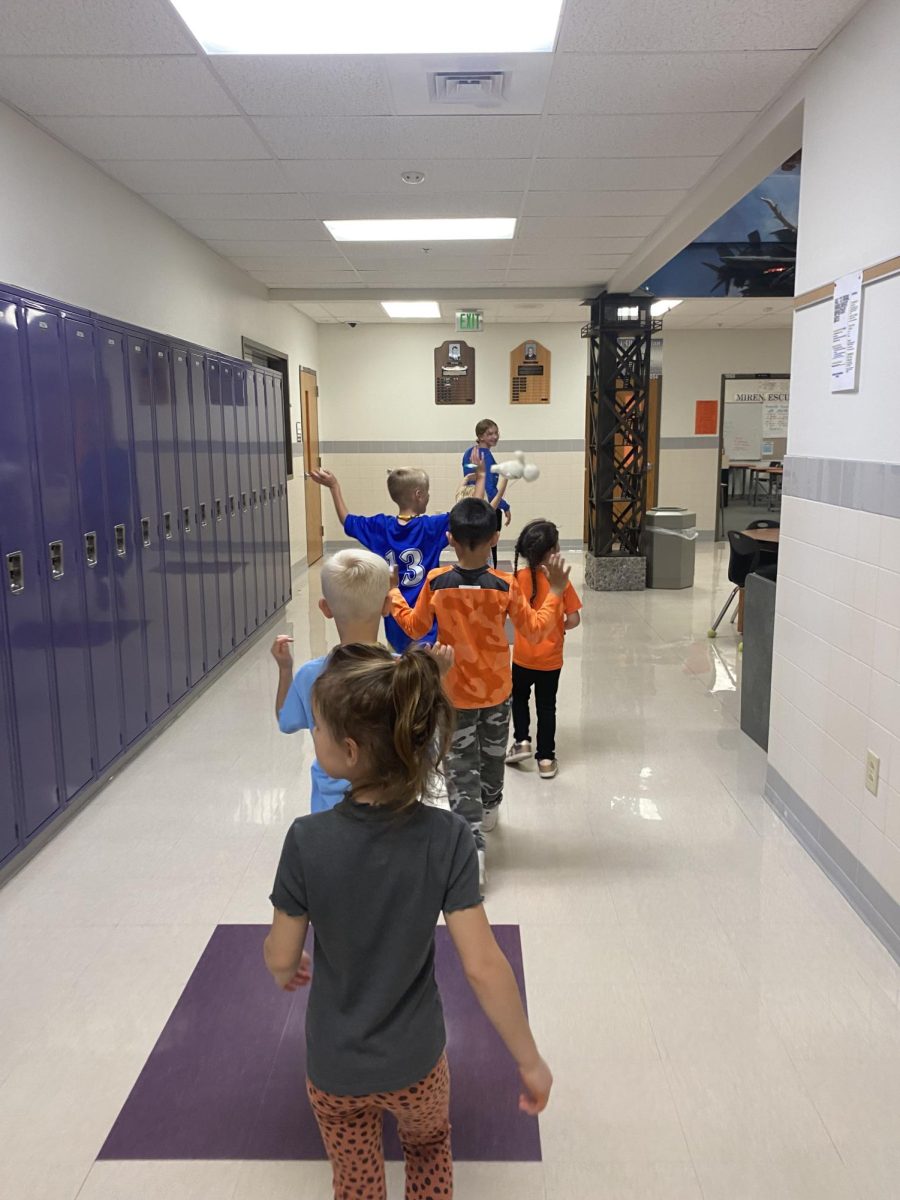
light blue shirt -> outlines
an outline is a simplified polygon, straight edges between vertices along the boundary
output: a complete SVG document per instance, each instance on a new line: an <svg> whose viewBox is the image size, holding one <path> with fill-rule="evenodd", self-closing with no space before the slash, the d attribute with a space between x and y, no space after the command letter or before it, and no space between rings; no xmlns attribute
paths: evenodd
<svg viewBox="0 0 900 1200"><path fill-rule="evenodd" d="M327 657L320 657L307 662L296 672L290 689L278 716L279 729L284 733L294 733L303 729L312 729L314 720L311 696L313 685L324 669ZM348 780L331 778L314 759L311 769L311 809L313 813L330 810L343 800L350 785Z"/></svg>

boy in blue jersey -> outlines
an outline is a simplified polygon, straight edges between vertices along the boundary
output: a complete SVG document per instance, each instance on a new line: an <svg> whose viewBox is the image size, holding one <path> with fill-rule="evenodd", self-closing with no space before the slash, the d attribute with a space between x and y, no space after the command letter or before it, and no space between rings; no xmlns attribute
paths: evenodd
<svg viewBox="0 0 900 1200"><path fill-rule="evenodd" d="M332 472L320 468L309 473L311 479L330 490L337 515L346 533L357 540L368 550L382 557L391 569L397 569L400 590L408 605L414 607L428 573L439 565L441 554L448 544L449 512L432 515L426 513L430 495L430 482L426 471L416 468L400 468L389 472L387 483L389 494L398 509L397 515L379 514L367 517L351 514L344 500L340 483ZM384 618L386 640L400 654L413 642L389 613ZM483 498L486 485L486 465L477 452L471 460L476 469L475 495ZM419 642L433 645L437 636L437 622Z"/></svg>
<svg viewBox="0 0 900 1200"><path fill-rule="evenodd" d="M388 597L390 570L384 559L364 550L347 549L326 560L321 571L322 598L318 605L326 618L335 620L341 646L355 643L374 644L378 642L380 619L392 607ZM314 722L311 696L313 685L326 666L326 656L305 663L294 676L289 636L279 635L270 649L280 671L275 707L280 730L284 733L293 733L303 729L312 729ZM343 799L349 784L346 780L331 778L314 759L311 769L311 812L316 813L332 808Z"/></svg>

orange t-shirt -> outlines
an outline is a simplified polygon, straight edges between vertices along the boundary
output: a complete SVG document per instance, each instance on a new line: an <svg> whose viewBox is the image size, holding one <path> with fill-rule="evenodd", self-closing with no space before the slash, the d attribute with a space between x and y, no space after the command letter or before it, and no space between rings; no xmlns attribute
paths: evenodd
<svg viewBox="0 0 900 1200"><path fill-rule="evenodd" d="M573 586L569 583L562 597L562 609L555 623L551 626L547 637L538 643L525 639L516 631L513 653L513 661L516 665L534 670L557 670L563 667L563 650L565 633L564 616L582 609L582 603ZM542 571L537 571L537 588L533 604L539 610L550 591L549 581ZM526 567L518 571L516 578L526 600L530 597L533 585L531 570Z"/></svg>
<svg viewBox="0 0 900 1200"><path fill-rule="evenodd" d="M410 609L398 588L390 593L394 618L411 639L422 637L431 629L436 616L438 625L438 641L454 649L454 664L444 680L445 691L457 709L488 708L509 699L512 688L512 674L505 622L508 615L518 636L538 642L554 624L562 621L562 600L547 587L543 604L536 608L530 605L513 576L486 567L466 569L457 565L441 567L429 572L414 609Z"/></svg>

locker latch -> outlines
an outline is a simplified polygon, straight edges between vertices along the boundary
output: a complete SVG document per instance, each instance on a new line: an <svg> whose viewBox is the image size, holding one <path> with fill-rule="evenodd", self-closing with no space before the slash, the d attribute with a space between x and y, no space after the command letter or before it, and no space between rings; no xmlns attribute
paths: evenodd
<svg viewBox="0 0 900 1200"><path fill-rule="evenodd" d="M247 502L247 496L246 492L241 492L241 507L242 511L246 512L248 507Z"/></svg>
<svg viewBox="0 0 900 1200"><path fill-rule="evenodd" d="M48 546L49 551L51 574L51 578L56 579L63 577L64 573L63 548L63 542L59 540L57 541L51 541Z"/></svg>
<svg viewBox="0 0 900 1200"><path fill-rule="evenodd" d="M256 507L257 503L257 492L254 488L251 492L251 507Z"/></svg>
<svg viewBox="0 0 900 1200"><path fill-rule="evenodd" d="M114 528L116 554L121 557L125 557L127 552L126 545L125 528L125 524L117 524Z"/></svg>
<svg viewBox="0 0 900 1200"><path fill-rule="evenodd" d="M207 509L206 502L200 502L200 520L201 526L206 527L208 523L207 518Z"/></svg>
<svg viewBox="0 0 900 1200"><path fill-rule="evenodd" d="M173 535L171 513L166 511L163 515L164 517L164 535L166 540L171 540Z"/></svg>
<svg viewBox="0 0 900 1200"><path fill-rule="evenodd" d="M229 512L231 517L233 518L235 514L235 499L234 495L230 495L228 499L229 501Z"/></svg>
<svg viewBox="0 0 900 1200"><path fill-rule="evenodd" d="M9 586L9 590L14 593L21 593L24 589L24 576L23 555L20 551L7 554L6 559Z"/></svg>
<svg viewBox="0 0 900 1200"><path fill-rule="evenodd" d="M144 547L149 547L151 544L150 531L150 523L148 518L141 518L141 525L142 543Z"/></svg>
<svg viewBox="0 0 900 1200"><path fill-rule="evenodd" d="M222 504L221 499L217 498L215 500L215 505L216 521L219 522L222 520Z"/></svg>
<svg viewBox="0 0 900 1200"><path fill-rule="evenodd" d="M189 533L191 530L190 507L183 508L183 527L185 532Z"/></svg>
<svg viewBox="0 0 900 1200"><path fill-rule="evenodd" d="M86 532L84 536L85 556L86 562L89 567L93 567L97 565L97 537L96 532Z"/></svg>

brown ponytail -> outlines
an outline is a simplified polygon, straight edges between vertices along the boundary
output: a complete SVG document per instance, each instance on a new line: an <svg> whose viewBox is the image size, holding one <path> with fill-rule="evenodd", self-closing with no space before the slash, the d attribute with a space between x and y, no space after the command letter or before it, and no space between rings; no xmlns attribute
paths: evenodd
<svg viewBox="0 0 900 1200"><path fill-rule="evenodd" d="M386 793L385 807L403 813L433 793L437 773L450 744L453 728L453 710L443 690L438 663L428 651L413 647L397 659L382 646L350 645L335 648L313 689L313 700L322 719L336 738L352 738L363 749L371 766L371 777L357 784L357 789L377 787Z"/></svg>

